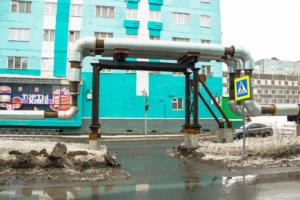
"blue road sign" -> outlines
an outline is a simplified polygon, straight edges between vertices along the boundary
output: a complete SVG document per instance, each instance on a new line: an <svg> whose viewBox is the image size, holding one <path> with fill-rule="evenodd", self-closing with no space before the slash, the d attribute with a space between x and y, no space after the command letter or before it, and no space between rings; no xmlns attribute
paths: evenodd
<svg viewBox="0 0 300 200"><path fill-rule="evenodd" d="M237 101L246 99L250 98L250 80L249 76L243 76L245 77L238 78L234 80L235 86L235 100Z"/></svg>

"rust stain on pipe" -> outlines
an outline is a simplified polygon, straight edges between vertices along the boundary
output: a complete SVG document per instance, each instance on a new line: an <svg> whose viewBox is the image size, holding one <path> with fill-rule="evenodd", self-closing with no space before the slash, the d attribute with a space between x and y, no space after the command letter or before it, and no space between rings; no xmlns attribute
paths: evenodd
<svg viewBox="0 0 300 200"><path fill-rule="evenodd" d="M44 117L47 118L58 118L58 112L44 112Z"/></svg>

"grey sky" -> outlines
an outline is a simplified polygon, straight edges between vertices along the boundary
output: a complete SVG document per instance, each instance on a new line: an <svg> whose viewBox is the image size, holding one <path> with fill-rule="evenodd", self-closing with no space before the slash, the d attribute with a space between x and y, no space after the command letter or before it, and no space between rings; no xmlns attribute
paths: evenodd
<svg viewBox="0 0 300 200"><path fill-rule="evenodd" d="M300 0L221 0L221 20L223 44L228 45L242 46L248 49L252 54L254 60L258 60L264 58L276 57L282 60L300 61Z"/></svg>

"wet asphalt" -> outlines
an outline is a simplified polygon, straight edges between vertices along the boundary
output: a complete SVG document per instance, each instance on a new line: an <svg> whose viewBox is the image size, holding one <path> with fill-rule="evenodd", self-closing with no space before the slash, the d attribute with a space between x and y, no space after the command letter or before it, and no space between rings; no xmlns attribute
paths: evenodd
<svg viewBox="0 0 300 200"><path fill-rule="evenodd" d="M122 164L122 168L130 173L131 177L126 180L88 184L60 185L43 187L43 185L32 187L24 185L16 179L8 183L6 187L0 189L0 199L71 199L141 199L145 200L152 199L231 199L235 200L278 199L290 199L288 200L300 199L300 169L269 169L253 171L242 171L226 170L220 166L214 166L207 163L202 163L198 161L178 160L168 157L165 150L179 145L181 141L179 140L171 141L146 141L124 142L102 142L108 147L108 151L117 153L118 161Z"/></svg>

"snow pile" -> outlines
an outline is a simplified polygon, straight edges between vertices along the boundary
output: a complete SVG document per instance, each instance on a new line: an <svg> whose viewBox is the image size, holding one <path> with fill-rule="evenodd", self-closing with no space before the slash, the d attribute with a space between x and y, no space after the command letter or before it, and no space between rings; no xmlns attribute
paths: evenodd
<svg viewBox="0 0 300 200"><path fill-rule="evenodd" d="M237 167L242 165L247 166L260 167L276 165L277 166L290 166L293 162L293 166L298 164L300 160L300 137L292 136L272 136L274 137L260 138L246 138L246 151L244 159L242 154L243 150L243 140L237 140L232 143L215 143L207 141L200 141L200 148L195 150L196 154L194 155L201 155L201 159L204 160L219 161L225 164L229 167Z"/></svg>

